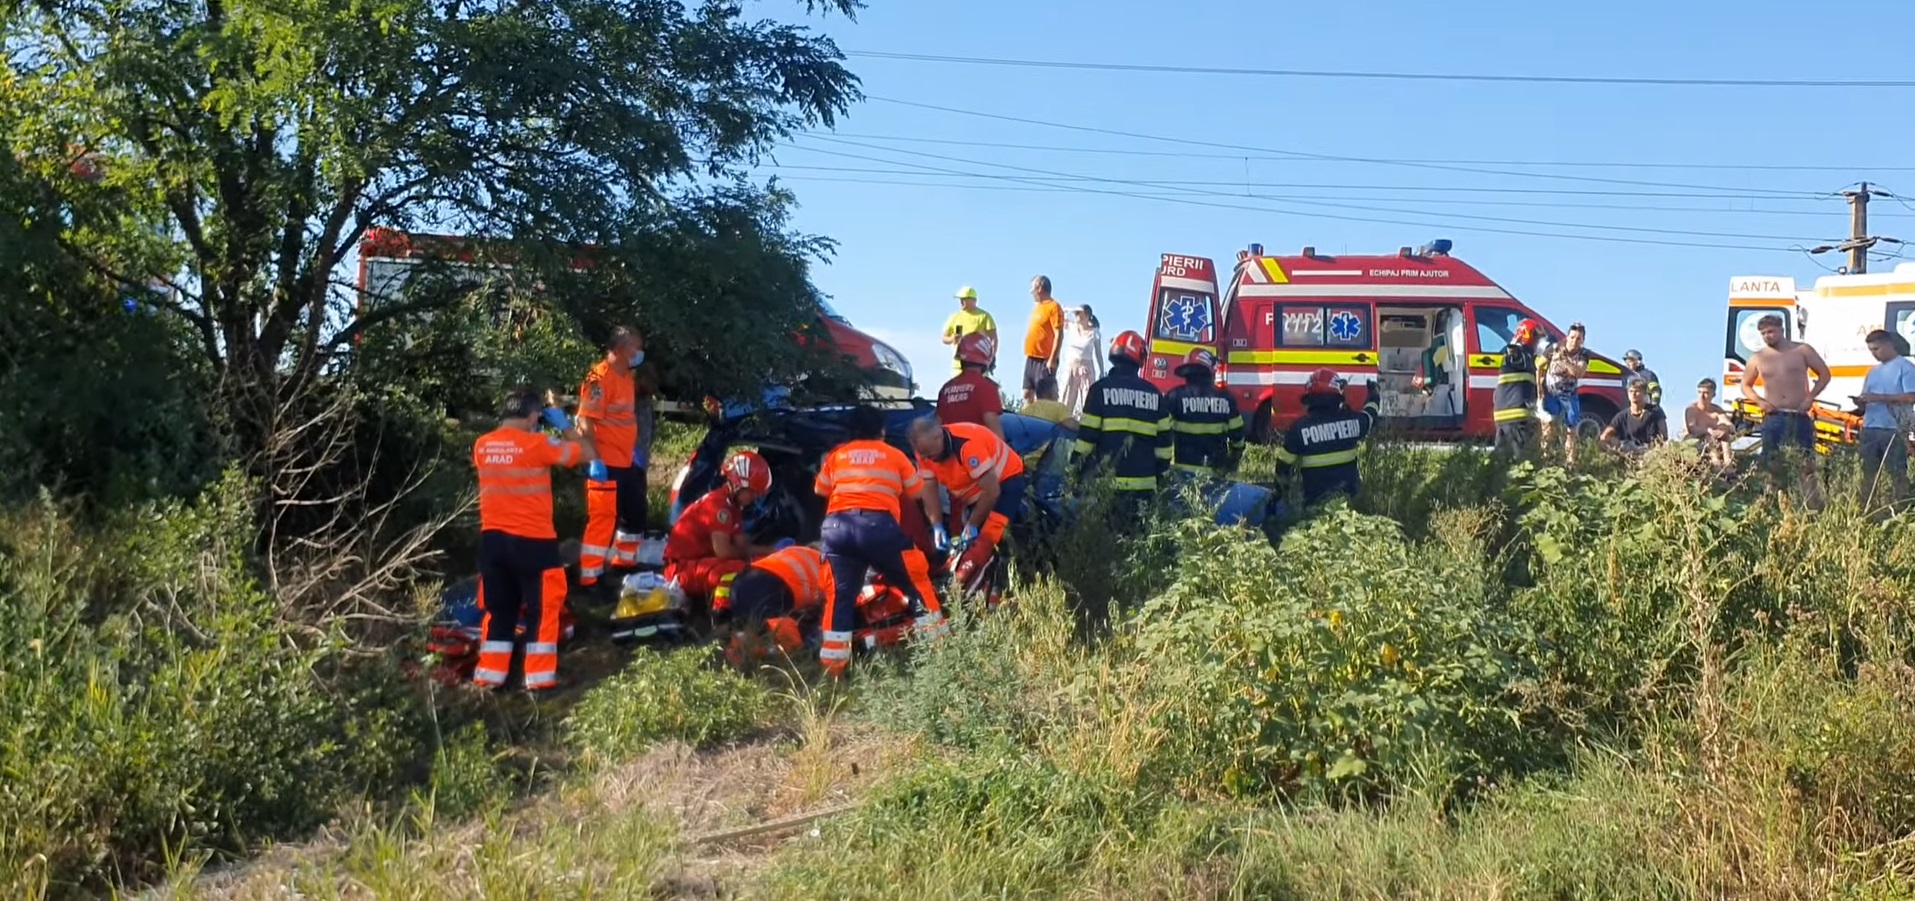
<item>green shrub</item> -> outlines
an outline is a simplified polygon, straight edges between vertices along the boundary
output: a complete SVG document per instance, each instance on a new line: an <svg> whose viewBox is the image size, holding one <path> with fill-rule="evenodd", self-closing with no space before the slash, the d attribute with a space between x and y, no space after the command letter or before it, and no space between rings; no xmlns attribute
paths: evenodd
<svg viewBox="0 0 1915 901"><path fill-rule="evenodd" d="M581 751L589 763L618 762L660 741L678 740L701 746L732 740L768 724L773 708L771 693L760 683L714 664L708 648L686 648L663 653L638 653L624 669L591 690L572 712L565 728L572 745Z"/></svg>
<svg viewBox="0 0 1915 901"><path fill-rule="evenodd" d="M192 506L173 504L152 508L115 531L90 535L50 505L0 522L0 594L8 599L9 615L0 618L0 647L14 649L0 664L0 852L0 885L45 886L55 894L151 876L167 848L236 851L258 839L293 834L319 824L349 791L388 787L416 751L408 738L408 709L401 698L362 695L335 665L338 648L334 635L295 640L248 572L250 486L230 477Z"/></svg>
<svg viewBox="0 0 1915 901"><path fill-rule="evenodd" d="M1193 789L1222 787L1233 794L1328 798L1374 793L1405 777L1418 760L1437 753L1462 777L1492 775L1523 766L1533 748L1517 687L1532 674L1504 649L1523 645L1520 625L1502 616L1475 521L1462 514L1446 525L1452 540L1436 547L1409 544L1394 521L1352 513L1339 503L1285 536L1279 549L1195 521L1185 525L1177 584L1145 606L1138 629L1138 651L1153 663L1171 750L1157 762L1161 777Z"/></svg>

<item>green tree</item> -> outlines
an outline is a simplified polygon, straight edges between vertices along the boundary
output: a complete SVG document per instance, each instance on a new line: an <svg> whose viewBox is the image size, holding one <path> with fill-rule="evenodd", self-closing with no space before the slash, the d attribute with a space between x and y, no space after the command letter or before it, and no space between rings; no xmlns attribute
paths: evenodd
<svg viewBox="0 0 1915 901"><path fill-rule="evenodd" d="M833 42L800 26L747 19L733 0L684 5L654 0L384 0L30 0L10 7L1 32L9 49L0 105L17 112L11 150L47 176L66 166L76 145L105 155L104 177L69 184L74 205L136 220L113 231L71 230L63 247L91 269L133 283L177 272L165 309L188 325L246 439L260 443L280 400L327 371L361 334L457 304L447 291L418 292L399 302L361 308L344 270L362 234L375 225L479 235L513 248L515 265L538 272L551 309L591 330L620 319L648 327L663 360L672 349L701 359L699 388L726 392L808 367L788 337L809 320L815 295L806 268L830 244L788 230L789 194L748 183L740 173L782 137L803 126L832 124L858 96ZM592 272L569 272L567 244L604 247ZM859 0L806 0L806 13L855 14ZM179 248L177 271L151 247Z"/></svg>

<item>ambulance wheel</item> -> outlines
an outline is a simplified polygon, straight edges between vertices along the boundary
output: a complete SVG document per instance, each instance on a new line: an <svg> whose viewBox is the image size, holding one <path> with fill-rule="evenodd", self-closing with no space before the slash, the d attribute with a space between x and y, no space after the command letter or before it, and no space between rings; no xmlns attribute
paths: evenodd
<svg viewBox="0 0 1915 901"><path fill-rule="evenodd" d="M1576 426L1578 438L1586 442L1598 442L1602 433L1616 412L1605 402L1585 398L1582 403L1580 418Z"/></svg>
<svg viewBox="0 0 1915 901"><path fill-rule="evenodd" d="M1270 444L1275 443L1275 437L1272 430L1273 412L1273 406L1267 401L1258 406L1252 417L1248 430L1248 440L1253 443L1262 444Z"/></svg>

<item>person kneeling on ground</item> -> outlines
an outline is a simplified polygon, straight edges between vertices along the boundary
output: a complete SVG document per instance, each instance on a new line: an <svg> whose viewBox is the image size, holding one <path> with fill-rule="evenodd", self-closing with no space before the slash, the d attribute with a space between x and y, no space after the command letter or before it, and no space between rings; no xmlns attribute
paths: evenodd
<svg viewBox="0 0 1915 901"><path fill-rule="evenodd" d="M940 523L933 528L935 546L940 550L950 550L960 554L953 569L964 592L969 593L981 588L984 575L1008 526L1021 514L1027 481L1023 460L1007 443L983 427L965 423L941 424L935 417L914 419L909 428L908 437L922 465L922 474L941 485L950 496L951 518L949 527ZM960 532L954 543L949 533L953 530Z"/></svg>
<svg viewBox="0 0 1915 901"><path fill-rule="evenodd" d="M1648 386L1645 381L1635 380L1628 383L1628 395L1630 408L1615 415L1602 432L1601 439L1604 445L1629 457L1639 457L1652 447L1662 444L1667 438L1666 416L1660 407L1650 405L1648 401Z"/></svg>
<svg viewBox="0 0 1915 901"><path fill-rule="evenodd" d="M836 593L833 577L820 549L793 545L756 560L739 572L722 578L714 600L722 599L731 612L733 622L738 624L725 653L735 667L801 650L805 643L800 620L821 609L827 598Z"/></svg>
<svg viewBox="0 0 1915 901"><path fill-rule="evenodd" d="M1308 507L1336 492L1342 492L1354 498L1361 489L1359 459L1378 416L1377 384L1373 379L1366 384L1366 401L1360 412L1348 409L1343 396L1343 382L1334 370L1323 368L1315 371L1306 382L1303 394L1305 412L1286 433L1284 443L1277 451L1280 473L1293 469L1300 471L1304 506Z"/></svg>
<svg viewBox="0 0 1915 901"><path fill-rule="evenodd" d="M749 545L744 532L744 510L768 491L773 481L768 463L756 453L747 451L734 454L723 467L724 483L688 506L672 527L664 553L666 578L675 581L687 597L712 600L712 614L723 614L726 610L714 593L722 577L742 571L752 558L769 553L771 549Z"/></svg>

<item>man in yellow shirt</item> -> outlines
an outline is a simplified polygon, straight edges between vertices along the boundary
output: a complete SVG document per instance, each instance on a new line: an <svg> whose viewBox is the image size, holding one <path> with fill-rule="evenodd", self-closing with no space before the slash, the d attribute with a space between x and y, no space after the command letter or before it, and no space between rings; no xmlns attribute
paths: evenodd
<svg viewBox="0 0 1915 901"><path fill-rule="evenodd" d="M941 340L945 345L954 345L965 335L982 332L990 338L993 351L993 361L984 369L988 373L995 369L995 351L998 341L998 330L994 318L986 311L979 308L977 302L977 293L973 287L967 286L960 289L956 296L962 308L951 315L945 324ZM954 354L952 365L954 373L962 370L962 362Z"/></svg>
<svg viewBox="0 0 1915 901"><path fill-rule="evenodd" d="M1057 357L1061 347L1061 331L1063 324L1062 306L1051 296L1052 282L1047 276L1039 275L1032 280L1031 294L1035 302L1025 342L1026 359L1022 385L1024 401L1058 400Z"/></svg>

